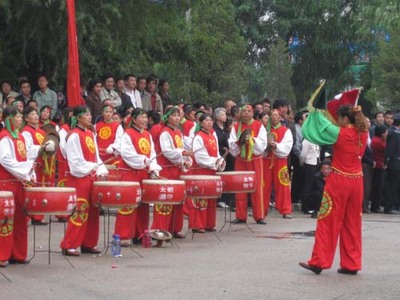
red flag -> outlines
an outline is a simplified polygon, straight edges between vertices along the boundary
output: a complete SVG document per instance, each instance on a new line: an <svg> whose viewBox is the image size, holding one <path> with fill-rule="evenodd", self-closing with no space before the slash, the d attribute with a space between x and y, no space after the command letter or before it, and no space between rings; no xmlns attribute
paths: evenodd
<svg viewBox="0 0 400 300"><path fill-rule="evenodd" d="M359 89L355 89L353 90L347 91L341 94L335 96L335 98L331 100L327 103L327 109L328 111L336 121L338 121L337 112L337 111L339 107L344 105L351 104L352 106L356 106L357 104L358 99L360 90Z"/></svg>
<svg viewBox="0 0 400 300"><path fill-rule="evenodd" d="M80 74L79 65L78 46L76 26L75 9L75 5L74 0L66 0L67 7L68 25L68 59L67 90L67 94L68 106L73 107L84 104L84 101L81 96L80 91Z"/></svg>

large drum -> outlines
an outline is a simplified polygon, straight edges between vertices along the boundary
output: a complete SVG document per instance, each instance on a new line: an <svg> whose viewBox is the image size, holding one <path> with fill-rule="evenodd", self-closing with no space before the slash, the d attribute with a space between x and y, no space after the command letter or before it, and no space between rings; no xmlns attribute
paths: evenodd
<svg viewBox="0 0 400 300"><path fill-rule="evenodd" d="M255 191L255 185L254 181L255 177L255 171L233 171L231 172L217 172L216 175L220 176L223 182L223 193L251 193Z"/></svg>
<svg viewBox="0 0 400 300"><path fill-rule="evenodd" d="M223 188L223 184L220 176L202 175L184 175L179 177L186 182L186 192L188 197L193 198L210 199L214 198L218 198L221 196Z"/></svg>
<svg viewBox="0 0 400 300"><path fill-rule="evenodd" d="M76 189L68 187L29 187L25 189L25 211L27 215L35 215L39 214L48 215L71 215L75 209L76 203Z"/></svg>
<svg viewBox="0 0 400 300"><path fill-rule="evenodd" d="M147 179L142 181L142 203L167 204L177 205L180 204L184 201L186 197L185 182L181 180L155 180Z"/></svg>
<svg viewBox="0 0 400 300"><path fill-rule="evenodd" d="M115 209L126 207L136 207L140 204L141 200L141 190L139 182L121 181L97 181L93 183L92 194L92 205L104 208L117 208Z"/></svg>
<svg viewBox="0 0 400 300"><path fill-rule="evenodd" d="M13 218L15 209L15 205L13 196L12 192L8 191L0 191L0 226L2 226L8 219Z"/></svg>
<svg viewBox="0 0 400 300"><path fill-rule="evenodd" d="M119 171L117 166L115 165L105 165L109 173L108 173L107 177L107 181L120 181L121 179L121 175Z"/></svg>

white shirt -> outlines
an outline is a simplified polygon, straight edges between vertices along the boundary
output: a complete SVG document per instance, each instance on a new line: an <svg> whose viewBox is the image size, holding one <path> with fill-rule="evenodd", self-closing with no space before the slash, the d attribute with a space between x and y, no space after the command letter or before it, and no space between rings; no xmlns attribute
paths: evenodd
<svg viewBox="0 0 400 300"><path fill-rule="evenodd" d="M257 137L253 137L254 143L253 155L257 156L262 155L267 146L267 134L266 130L264 126L261 126L259 131ZM239 155L241 151L241 150L238 144L236 143L238 140L236 131L235 126L233 126L228 140L230 153L235 157Z"/></svg>
<svg viewBox="0 0 400 300"><path fill-rule="evenodd" d="M299 159L300 165L304 165L305 164L310 165L314 165L314 166L318 164L318 159L320 155L320 147L317 145L312 143L305 139L304 138L302 145L302 150Z"/></svg>
<svg viewBox="0 0 400 300"><path fill-rule="evenodd" d="M218 139L215 132L213 132L213 134L216 140L217 152L217 157L215 157L209 156L208 152L204 144L204 140L201 135L196 135L193 140L193 148L194 158L196 162L200 167L210 169L217 170L217 166L216 164L217 160L221 157L219 153L218 143Z"/></svg>
<svg viewBox="0 0 400 300"><path fill-rule="evenodd" d="M142 102L140 94L138 90L133 90L125 89L125 94L126 94L130 97L131 101L132 104L134 108L142 108Z"/></svg>
<svg viewBox="0 0 400 300"><path fill-rule="evenodd" d="M287 129L282 139L278 144L277 142L277 146L275 150L275 155L279 158L285 158L289 155L293 145L293 136L290 129Z"/></svg>
<svg viewBox="0 0 400 300"><path fill-rule="evenodd" d="M186 151L182 148L175 148L174 142L172 137L170 133L166 131L163 131L160 135L160 145L162 153L164 156L166 158L174 165L183 167L182 166L187 160L190 164L193 160L188 156L183 156L183 151Z"/></svg>

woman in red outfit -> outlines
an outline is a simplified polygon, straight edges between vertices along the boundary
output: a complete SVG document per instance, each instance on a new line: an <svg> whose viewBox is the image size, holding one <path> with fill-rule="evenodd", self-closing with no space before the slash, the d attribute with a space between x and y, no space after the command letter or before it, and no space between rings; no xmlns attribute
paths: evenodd
<svg viewBox="0 0 400 300"><path fill-rule="evenodd" d="M363 187L363 178L361 161L367 142L368 131L365 118L362 113L360 106L356 107L346 105L339 107L337 112L339 127L333 124L319 111L314 109L309 115L302 128L304 138L315 144L322 145L333 144L333 158L331 167L332 171L326 180L321 206L319 211L314 246L311 259L306 263L300 263L301 266L319 275L323 269L329 269L332 264L338 240L340 239L340 264L339 273L355 275L361 269L362 247L361 227L362 215Z"/></svg>
<svg viewBox="0 0 400 300"><path fill-rule="evenodd" d="M224 162L219 153L217 137L213 129L213 119L207 114L202 114L199 119L199 128L196 128L196 133L193 140L194 166L192 172L193 175L215 175L216 171L223 171L222 165ZM188 201L189 228L192 228L193 232L198 232L202 233L206 231L214 231L216 223L216 199L199 199L193 198Z"/></svg>

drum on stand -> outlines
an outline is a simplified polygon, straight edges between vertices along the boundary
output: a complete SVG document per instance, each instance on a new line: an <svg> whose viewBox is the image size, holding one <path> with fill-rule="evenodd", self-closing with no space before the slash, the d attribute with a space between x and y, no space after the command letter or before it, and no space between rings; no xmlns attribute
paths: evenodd
<svg viewBox="0 0 400 300"><path fill-rule="evenodd" d="M232 171L230 172L217 172L216 175L220 176L222 180L223 184L223 193L251 193L255 192L255 171Z"/></svg>
<svg viewBox="0 0 400 300"><path fill-rule="evenodd" d="M121 181L97 181L93 183L92 194L92 204L97 207L112 209L112 208L117 209L128 207L133 208L138 206L141 202L141 190L139 182Z"/></svg>
<svg viewBox="0 0 400 300"><path fill-rule="evenodd" d="M187 196L192 198L209 199L215 199L220 197L222 193L223 188L223 184L220 176L204 175L181 175L180 179L184 180L186 184L186 190Z"/></svg>
<svg viewBox="0 0 400 300"><path fill-rule="evenodd" d="M184 201L186 197L185 182L181 180L158 180L146 179L142 181L141 185L142 189L142 202L150 204L164 204L179 205Z"/></svg>
<svg viewBox="0 0 400 300"><path fill-rule="evenodd" d="M13 195L13 193L9 191L0 191L0 226L2 226L6 224L8 219L12 219L14 215L15 209L15 205Z"/></svg>

